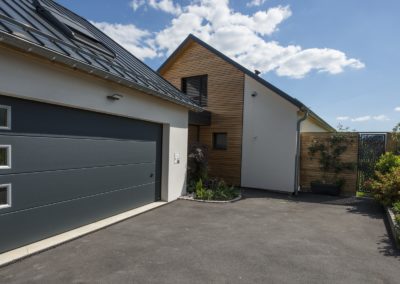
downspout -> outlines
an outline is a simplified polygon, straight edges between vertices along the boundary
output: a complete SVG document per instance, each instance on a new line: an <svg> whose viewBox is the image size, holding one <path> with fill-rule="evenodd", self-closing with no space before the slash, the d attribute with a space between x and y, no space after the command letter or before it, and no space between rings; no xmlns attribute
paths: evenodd
<svg viewBox="0 0 400 284"><path fill-rule="evenodd" d="M301 123L307 119L309 115L309 111L310 110L301 108L303 109L299 109L304 112L304 116L297 121L297 127L296 152L295 169L295 173L294 190L293 194L296 195L298 194L299 186L300 180L299 182L300 172L300 150L301 142L300 138L301 130Z"/></svg>

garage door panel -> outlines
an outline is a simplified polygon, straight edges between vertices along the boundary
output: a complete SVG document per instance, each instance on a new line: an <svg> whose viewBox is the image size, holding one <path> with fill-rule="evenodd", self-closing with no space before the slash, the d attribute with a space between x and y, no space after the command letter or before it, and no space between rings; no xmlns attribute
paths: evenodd
<svg viewBox="0 0 400 284"><path fill-rule="evenodd" d="M117 166L56 171L0 176L0 184L12 184L12 207L1 209L0 214L10 212L36 207L58 202L122 189L156 182L154 173L155 171L155 163Z"/></svg>
<svg viewBox="0 0 400 284"><path fill-rule="evenodd" d="M0 129L0 145L4 145L2 152L2 167L0 167L0 183L6 190L6 201L0 210L0 253L76 228L155 201L160 199L161 189L162 124L49 104L14 98L0 95L0 104L7 108L11 124L9 129Z"/></svg>
<svg viewBox="0 0 400 284"><path fill-rule="evenodd" d="M109 139L97 139L66 137L48 137L9 135L0 135L0 140L2 145L11 145L11 169L1 169L0 174L31 172L64 169L71 169L112 165L120 165L142 163L154 163L156 160L156 142L146 141L117 140Z"/></svg>
<svg viewBox="0 0 400 284"><path fill-rule="evenodd" d="M0 253L18 247L70 230L95 221L100 220L127 210L147 204L149 200L154 200L154 185L150 184L139 187L94 196L50 205L28 210L20 211L8 214L0 215L0 226L2 229L0 236Z"/></svg>

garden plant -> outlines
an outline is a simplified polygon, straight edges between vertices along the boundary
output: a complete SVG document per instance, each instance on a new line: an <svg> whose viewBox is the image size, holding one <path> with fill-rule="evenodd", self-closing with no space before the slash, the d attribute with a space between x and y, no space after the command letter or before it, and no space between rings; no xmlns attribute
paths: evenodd
<svg viewBox="0 0 400 284"><path fill-rule="evenodd" d="M214 200L223 201L235 199L240 195L239 190L233 186L229 186L222 178L209 177L208 170L208 151L207 146L199 143L190 145L188 157L188 186L187 188L188 192L193 194L195 199L206 200Z"/></svg>

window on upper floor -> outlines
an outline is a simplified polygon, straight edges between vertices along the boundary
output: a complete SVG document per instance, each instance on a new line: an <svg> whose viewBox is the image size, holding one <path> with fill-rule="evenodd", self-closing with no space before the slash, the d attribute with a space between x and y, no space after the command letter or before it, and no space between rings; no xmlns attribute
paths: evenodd
<svg viewBox="0 0 400 284"><path fill-rule="evenodd" d="M208 99L207 88L207 84L208 76L206 75L200 75L202 76L197 76L182 78L182 92L186 93L190 98L201 106L207 106Z"/></svg>

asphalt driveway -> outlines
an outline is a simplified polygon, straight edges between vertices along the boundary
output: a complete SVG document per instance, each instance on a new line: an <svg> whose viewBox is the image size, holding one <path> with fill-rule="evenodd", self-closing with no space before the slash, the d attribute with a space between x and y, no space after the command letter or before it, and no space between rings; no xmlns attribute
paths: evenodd
<svg viewBox="0 0 400 284"><path fill-rule="evenodd" d="M245 199L232 204L206 204L187 201L177 201L42 253L28 258L0 269L0 283L95 283L240 283L400 283L400 256L393 248L387 233L381 209L369 201L350 199L339 199L305 194L295 198L282 195L248 190L245 194Z"/></svg>

